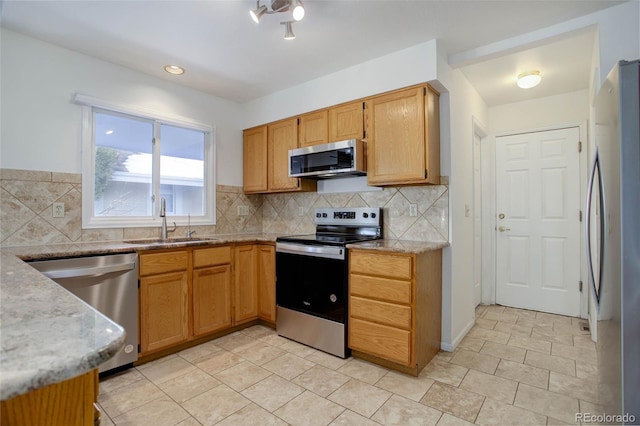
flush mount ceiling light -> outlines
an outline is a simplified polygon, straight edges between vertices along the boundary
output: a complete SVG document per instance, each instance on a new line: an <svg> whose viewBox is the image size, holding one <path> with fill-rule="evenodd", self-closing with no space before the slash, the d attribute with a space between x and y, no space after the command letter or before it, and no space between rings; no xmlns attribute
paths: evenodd
<svg viewBox="0 0 640 426"><path fill-rule="evenodd" d="M162 68L167 72L174 75L181 75L185 73L185 69L179 66L175 65L166 65Z"/></svg>
<svg viewBox="0 0 640 426"><path fill-rule="evenodd" d="M529 71L519 74L517 78L517 83L518 87L525 89L532 88L536 86L541 82L541 78L540 71L536 70L532 70L534 71Z"/></svg>
<svg viewBox="0 0 640 426"><path fill-rule="evenodd" d="M255 9L250 10L249 14L254 22L259 23L263 15L268 14L291 12L292 20L281 22L281 25L285 25L285 39L290 40L295 38L292 28L292 24L303 19L305 14L305 10L301 0L265 0L268 6L265 4L261 5L261 0L257 0L256 7Z"/></svg>

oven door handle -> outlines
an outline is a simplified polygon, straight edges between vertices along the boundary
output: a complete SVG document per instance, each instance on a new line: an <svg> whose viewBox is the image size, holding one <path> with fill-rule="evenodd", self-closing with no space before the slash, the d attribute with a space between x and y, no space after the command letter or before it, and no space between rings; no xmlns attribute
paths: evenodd
<svg viewBox="0 0 640 426"><path fill-rule="evenodd" d="M276 252L283 253L303 255L307 256L327 258L331 259L344 260L346 249L343 247L339 247L315 245L310 245L280 242L276 242Z"/></svg>

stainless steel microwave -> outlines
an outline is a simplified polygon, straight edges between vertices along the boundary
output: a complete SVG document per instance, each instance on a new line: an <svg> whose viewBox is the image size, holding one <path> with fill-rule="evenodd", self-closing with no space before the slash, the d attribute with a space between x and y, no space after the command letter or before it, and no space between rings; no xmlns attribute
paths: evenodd
<svg viewBox="0 0 640 426"><path fill-rule="evenodd" d="M289 150L289 177L296 177L321 178L328 178L346 175L366 175L366 167L364 151L364 141L356 139L351 139L342 141Z"/></svg>

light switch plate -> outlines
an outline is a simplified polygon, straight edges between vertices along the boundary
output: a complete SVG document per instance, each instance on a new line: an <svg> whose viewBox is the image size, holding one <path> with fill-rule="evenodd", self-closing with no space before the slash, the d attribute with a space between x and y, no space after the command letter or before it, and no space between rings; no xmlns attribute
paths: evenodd
<svg viewBox="0 0 640 426"><path fill-rule="evenodd" d="M53 203L52 212L52 216L56 218L63 218L65 214L65 208L64 203Z"/></svg>

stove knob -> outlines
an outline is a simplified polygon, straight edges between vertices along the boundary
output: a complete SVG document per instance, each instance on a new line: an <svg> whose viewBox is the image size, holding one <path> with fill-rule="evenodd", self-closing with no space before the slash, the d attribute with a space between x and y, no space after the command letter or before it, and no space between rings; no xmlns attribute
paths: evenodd
<svg viewBox="0 0 640 426"><path fill-rule="evenodd" d="M363 217L366 218L368 218L369 214L368 216L368 213L364 212L366 213L363 213Z"/></svg>
<svg viewBox="0 0 640 426"><path fill-rule="evenodd" d="M371 213L371 218L376 218L376 213Z"/></svg>

